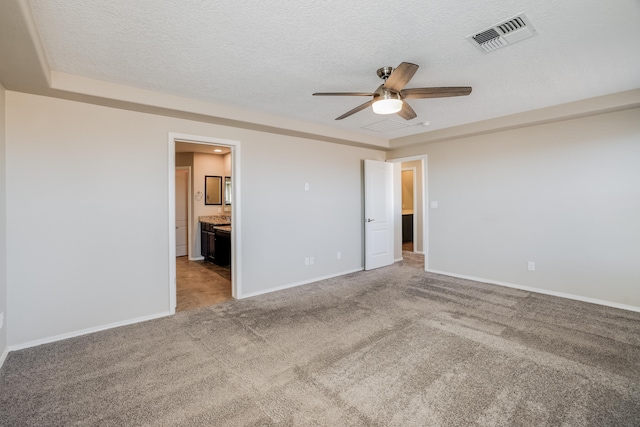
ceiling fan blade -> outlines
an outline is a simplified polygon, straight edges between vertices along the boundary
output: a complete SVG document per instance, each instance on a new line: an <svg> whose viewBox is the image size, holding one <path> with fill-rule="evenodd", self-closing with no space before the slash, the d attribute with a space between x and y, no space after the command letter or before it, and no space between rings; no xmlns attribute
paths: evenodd
<svg viewBox="0 0 640 427"><path fill-rule="evenodd" d="M334 120L340 120L345 118L356 113L365 109L370 106L373 102L373 99L369 101L360 105L357 107L338 117Z"/></svg>
<svg viewBox="0 0 640 427"><path fill-rule="evenodd" d="M412 78L416 72L419 66L415 64L404 62L402 62L391 74L386 81L383 86L386 89L391 90L396 92L400 92Z"/></svg>
<svg viewBox="0 0 640 427"><path fill-rule="evenodd" d="M406 120L410 120L416 117L417 117L417 115L410 105L405 101L404 100L402 108L397 114L401 117Z"/></svg>
<svg viewBox="0 0 640 427"><path fill-rule="evenodd" d="M429 88L417 88L403 89L401 92L402 97L405 99L432 98L459 96L465 96L471 94L472 88L470 87L433 87Z"/></svg>
<svg viewBox="0 0 640 427"><path fill-rule="evenodd" d="M313 96L373 96L374 94L375 93L354 92L329 92L327 93L313 93Z"/></svg>

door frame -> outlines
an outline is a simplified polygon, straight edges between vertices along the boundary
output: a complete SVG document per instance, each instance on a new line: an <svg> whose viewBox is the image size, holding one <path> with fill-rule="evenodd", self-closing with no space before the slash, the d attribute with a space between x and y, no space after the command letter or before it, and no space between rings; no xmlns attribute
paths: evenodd
<svg viewBox="0 0 640 427"><path fill-rule="evenodd" d="M233 205L231 211L232 224L231 235L231 243L232 257L231 261L232 281L232 297L238 299L242 297L241 243L241 172L240 167L241 143L237 140L233 140L172 132L168 132L168 215L169 259L168 286L169 294L169 310L171 314L175 313L177 299L176 278L175 218L175 145L176 141L198 144L224 146L229 147L231 151L231 163L232 195Z"/></svg>
<svg viewBox="0 0 640 427"><path fill-rule="evenodd" d="M191 236L193 228L192 219L192 200L191 193L192 195L191 181L192 177L191 173L191 166L175 166L175 171L182 170L186 170L187 172L188 187L187 190L187 216L188 214L187 223L187 256L189 260L192 260L192 236ZM175 180L174 182L174 192L175 190ZM176 201L174 199L174 207ZM175 223L175 217L174 219L174 225Z"/></svg>
<svg viewBox="0 0 640 427"><path fill-rule="evenodd" d="M422 174L421 178L422 184L422 237L424 261L424 270L427 271L429 263L429 240L428 238L429 230L428 226L430 222L428 220L429 216L427 208L428 192L428 158L427 153L423 155L420 155L387 159L388 162L395 163L399 163L420 160L422 165ZM400 206L396 207L401 209L401 198L400 201Z"/></svg>

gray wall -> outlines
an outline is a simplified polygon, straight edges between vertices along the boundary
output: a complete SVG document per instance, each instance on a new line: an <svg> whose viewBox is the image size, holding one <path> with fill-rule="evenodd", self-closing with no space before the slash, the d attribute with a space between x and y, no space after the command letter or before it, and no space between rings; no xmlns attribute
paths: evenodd
<svg viewBox="0 0 640 427"><path fill-rule="evenodd" d="M363 267L362 232L362 159L384 160L385 152L159 116L7 91L7 186L8 298L10 305L8 340L10 346L26 345L165 313L169 307L168 152L168 132L174 132L241 141L241 270L243 295L258 293L355 270ZM304 257L313 256L316 264L305 267ZM304 182L310 183L310 191L304 191ZM339 261L336 256L337 250L343 254Z"/></svg>
<svg viewBox="0 0 640 427"><path fill-rule="evenodd" d="M430 201L438 201L439 209L429 209L429 265L432 270L525 286L640 308L640 108L624 111L466 138L421 145L389 152L388 159L428 153L428 192ZM527 271L527 261L536 262L536 271Z"/></svg>
<svg viewBox="0 0 640 427"><path fill-rule="evenodd" d="M7 257L6 248L6 234L7 230L6 225L6 157L5 153L6 149L5 126L5 88L0 84L0 313L4 313L4 323L2 329L0 329L0 359L7 349L7 327L6 323L7 313L7 268L6 261Z"/></svg>

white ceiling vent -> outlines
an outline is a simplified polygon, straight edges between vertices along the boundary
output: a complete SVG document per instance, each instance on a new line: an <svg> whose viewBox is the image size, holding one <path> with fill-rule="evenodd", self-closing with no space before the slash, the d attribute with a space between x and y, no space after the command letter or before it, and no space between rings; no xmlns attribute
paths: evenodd
<svg viewBox="0 0 640 427"><path fill-rule="evenodd" d="M386 120L379 122L363 127L366 129L382 133L389 132L395 130L404 128L410 126L409 124L397 121L391 120Z"/></svg>
<svg viewBox="0 0 640 427"><path fill-rule="evenodd" d="M517 42L535 35L536 31L524 13L522 13L507 20L467 37L468 40L481 51L487 53L492 51Z"/></svg>

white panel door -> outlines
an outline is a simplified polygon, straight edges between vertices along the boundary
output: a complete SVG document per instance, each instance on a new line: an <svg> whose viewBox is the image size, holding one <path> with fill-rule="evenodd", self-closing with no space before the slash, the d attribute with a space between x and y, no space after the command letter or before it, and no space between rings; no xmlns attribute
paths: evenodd
<svg viewBox="0 0 640 427"><path fill-rule="evenodd" d="M394 242L393 195L393 167L391 163L369 160L364 160L365 190L365 270L369 270L393 264L394 260L393 246Z"/></svg>
<svg viewBox="0 0 640 427"><path fill-rule="evenodd" d="M176 256L185 256L189 253L187 249L188 243L188 170L184 170L176 170L175 177L175 189L176 193L175 202L176 216L175 214L176 240Z"/></svg>

